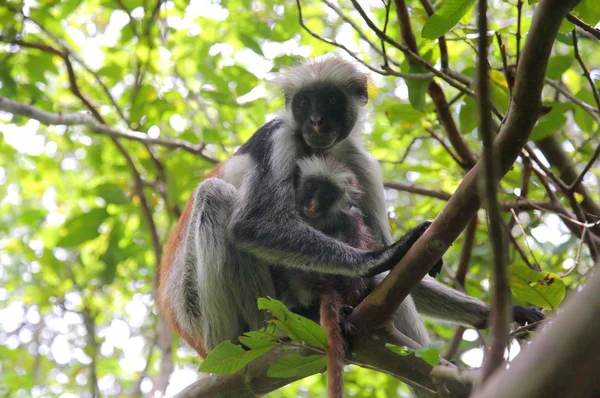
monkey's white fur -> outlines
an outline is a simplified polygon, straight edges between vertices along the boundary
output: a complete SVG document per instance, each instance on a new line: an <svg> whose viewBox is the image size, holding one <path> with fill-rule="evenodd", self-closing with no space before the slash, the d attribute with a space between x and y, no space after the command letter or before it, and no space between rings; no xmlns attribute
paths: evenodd
<svg viewBox="0 0 600 398"><path fill-rule="evenodd" d="M364 73L360 71L356 65L336 56L326 56L309 60L302 64L288 69L279 75L273 80L273 84L281 90L287 98L291 98L301 89L314 85L327 83L345 90L362 85L366 87L367 77Z"/></svg>

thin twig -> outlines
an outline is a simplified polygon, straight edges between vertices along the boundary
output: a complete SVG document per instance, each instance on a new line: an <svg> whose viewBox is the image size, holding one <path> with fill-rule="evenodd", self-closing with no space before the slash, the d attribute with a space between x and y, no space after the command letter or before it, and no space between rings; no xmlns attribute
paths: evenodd
<svg viewBox="0 0 600 398"><path fill-rule="evenodd" d="M509 91L510 96L512 99L512 82L511 84L512 79L510 78L508 66L507 59L506 49L502 40L502 38L499 32L496 32L495 35L501 55L503 70Z"/></svg>
<svg viewBox="0 0 600 398"><path fill-rule="evenodd" d="M446 151L459 166L464 169L468 167L464 164L464 163L444 141L443 138L436 134L432 129L428 128L424 129L436 140L439 142Z"/></svg>
<svg viewBox="0 0 600 398"><path fill-rule="evenodd" d="M524 242L530 253L531 254L536 266L538 271L542 270L539 264L539 263L536 258L535 254L532 249L527 240L527 236L523 227L518 219L518 217L514 209L511 209L511 213L522 234Z"/></svg>
<svg viewBox="0 0 600 398"><path fill-rule="evenodd" d="M580 28L586 32L590 33L592 36L600 40L600 29L597 29L587 24L576 17L572 14L568 13L566 17L567 20Z"/></svg>
<svg viewBox="0 0 600 398"><path fill-rule="evenodd" d="M200 156L211 163L216 164L218 161L209 157L202 153L204 146L203 144L192 144L185 140L173 139L154 138L150 137L146 134L136 131L120 130L99 122L89 114L83 113L55 113L47 112L35 107L11 100L5 97L0 96L0 110L28 117L37 120L46 125L58 125L75 126L79 125L89 127L92 132L105 135L116 138L123 138L140 142L152 145L160 145L168 148L177 149L181 149L196 155Z"/></svg>
<svg viewBox="0 0 600 398"><path fill-rule="evenodd" d="M520 45L522 35L521 32L522 9L523 5L523 0L518 0L517 3L517 23L516 44L516 64L518 65L520 58L520 57L521 43Z"/></svg>
<svg viewBox="0 0 600 398"><path fill-rule="evenodd" d="M530 330L535 329L542 324L546 323L551 320L549 319L542 319L544 320L537 321L520 327L514 330L510 333L509 334L509 338L511 338L517 336L522 333Z"/></svg>
<svg viewBox="0 0 600 398"><path fill-rule="evenodd" d="M437 198L445 201L450 200L451 194L441 191L424 188L408 184L406 184L394 181L384 181L384 187L422 195Z"/></svg>
<svg viewBox="0 0 600 398"><path fill-rule="evenodd" d="M382 39L404 53L408 58L417 63L444 80L450 85L459 90L466 93L471 96L475 95L473 91L459 82L455 79L451 77L446 73L438 70L432 65L423 59L405 45L404 45L393 39L386 34L373 23L359 3L358 0L351 0L353 5L370 29L372 30Z"/></svg>
<svg viewBox="0 0 600 398"><path fill-rule="evenodd" d="M559 92L568 99L588 113L593 118L596 123L600 124L600 118L599 111L590 105L582 101L576 97L565 87L559 82L554 81L548 78L545 78L545 83L549 85Z"/></svg>
<svg viewBox="0 0 600 398"><path fill-rule="evenodd" d="M568 189L571 191L575 190L579 185L583 179L585 175L590 169L600 156L600 145L598 145L591 158L586 165L582 171L571 185L568 186Z"/></svg>
<svg viewBox="0 0 600 398"><path fill-rule="evenodd" d="M579 263L582 250L583 242L584 244L586 234L588 230L586 228L582 228L582 233L580 237L580 241L579 243L575 262L573 266L569 271L565 273L560 275L561 277L565 277L570 275L577 267Z"/></svg>
<svg viewBox="0 0 600 398"><path fill-rule="evenodd" d="M399 67L401 66L401 63L393 59L389 59L386 54L385 49L380 49L360 28L358 24L357 24L345 14L342 10L329 0L322 0L325 4L337 14L343 20L350 25L359 36L363 40L369 44L371 48L384 58L384 71L388 61L395 65Z"/></svg>
<svg viewBox="0 0 600 398"><path fill-rule="evenodd" d="M600 95L594 81L591 76L589 71L584 62L579 52L577 36L576 30L572 30L572 37L575 57L582 68L583 74L590 85L591 90L593 94L598 110L600 111Z"/></svg>
<svg viewBox="0 0 600 398"><path fill-rule="evenodd" d="M506 234L517 251L522 260L524 261L528 268L535 270L539 270L532 265L524 252L519 245L515 237L512 235L510 226L503 222L503 226L506 232Z"/></svg>
<svg viewBox="0 0 600 398"><path fill-rule="evenodd" d="M404 73L395 71L390 68L386 69L379 69L362 60L352 51L344 45L336 41L322 36L311 30L305 23L303 18L301 2L300 0L296 0L298 12L299 23L304 30L316 39L339 48L343 50L358 62L373 72L383 75L391 75L407 79L424 80L430 79L433 75L429 73Z"/></svg>

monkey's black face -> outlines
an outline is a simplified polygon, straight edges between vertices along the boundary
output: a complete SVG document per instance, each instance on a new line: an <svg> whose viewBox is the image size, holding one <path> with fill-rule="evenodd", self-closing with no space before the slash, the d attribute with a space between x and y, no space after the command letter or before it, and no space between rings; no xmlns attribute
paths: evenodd
<svg viewBox="0 0 600 398"><path fill-rule="evenodd" d="M329 180L317 177L313 177L306 180L300 190L299 199L301 207L301 211L307 218L314 219L326 216L337 208L341 201L343 194L342 190Z"/></svg>
<svg viewBox="0 0 600 398"><path fill-rule="evenodd" d="M357 121L357 113L352 104L342 90L332 85L322 85L307 88L300 91L293 97L291 106L294 119L298 127L298 133L301 134L306 144L315 149L329 149L348 136Z"/></svg>

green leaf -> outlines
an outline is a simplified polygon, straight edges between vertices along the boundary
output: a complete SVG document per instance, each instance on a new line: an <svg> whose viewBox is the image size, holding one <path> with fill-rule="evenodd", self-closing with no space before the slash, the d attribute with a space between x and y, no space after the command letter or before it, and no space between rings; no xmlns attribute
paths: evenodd
<svg viewBox="0 0 600 398"><path fill-rule="evenodd" d="M471 8L475 0L445 0L442 5L428 20L424 25L421 34L423 38L431 39L435 39L443 35L456 25L460 20Z"/></svg>
<svg viewBox="0 0 600 398"><path fill-rule="evenodd" d="M277 344L266 345L260 348L247 351L240 346L234 344L227 340L220 344L212 350L200 366L199 369L202 372L218 374L233 374L241 369L253 360L271 351Z"/></svg>
<svg viewBox="0 0 600 398"><path fill-rule="evenodd" d="M580 19L588 24L595 27L597 23L600 22L600 8L597 0L582 0L575 8L572 13Z"/></svg>
<svg viewBox="0 0 600 398"><path fill-rule="evenodd" d="M293 340L302 341L310 345L324 349L327 347L327 337L323 328L313 321L292 312L286 308L282 302L269 298L258 298L258 308L262 310L266 310L272 314L278 320L272 321L284 333Z"/></svg>
<svg viewBox="0 0 600 398"><path fill-rule="evenodd" d="M254 38L247 34L243 32L240 32L238 36L241 42L247 47L253 51L258 54L263 55L262 49L261 48L258 43Z"/></svg>
<svg viewBox="0 0 600 398"><path fill-rule="evenodd" d="M113 282L116 275L117 265L125 258L126 254L119 248L119 241L123 238L124 229L122 223L117 222L113 227L110 235L108 247L105 252L101 255L100 259L105 265L104 269L101 271L100 276L105 285Z"/></svg>
<svg viewBox="0 0 600 398"><path fill-rule="evenodd" d="M556 309L565 297L566 290L564 282L557 274L535 271L522 264L515 264L509 267L509 277L512 291L515 296L527 302L540 307L548 309Z"/></svg>
<svg viewBox="0 0 600 398"><path fill-rule="evenodd" d="M275 363L270 366L267 372L267 376L277 378L283 378L304 377L323 372L325 370L327 362L325 355L313 355L304 357L297 354L290 355L279 358Z"/></svg>
<svg viewBox="0 0 600 398"><path fill-rule="evenodd" d="M429 86L431 82L431 79L424 80L418 79L406 79L405 81L408 89L409 101L413 108L417 110L423 110L426 105L426 95ZM409 72L412 73L426 73L428 72L425 68L420 65L411 65Z"/></svg>
<svg viewBox="0 0 600 398"><path fill-rule="evenodd" d="M571 66L574 59L574 54L568 55L562 55L554 56L549 59L546 75L551 79L555 80L560 78L563 73Z"/></svg>
<svg viewBox="0 0 600 398"><path fill-rule="evenodd" d="M98 237L100 233L98 229L108 216L108 214L105 208L97 208L85 213L81 214L72 218L65 223L62 228L62 236L55 245L61 247L68 248L77 246L82 243Z"/></svg>
<svg viewBox="0 0 600 398"><path fill-rule="evenodd" d="M121 204L125 204L130 203L125 193L120 187L113 183L105 183L99 185L94 189L94 193L98 196L104 199L107 203Z"/></svg>
<svg viewBox="0 0 600 398"><path fill-rule="evenodd" d="M470 97L464 97L464 104L460 107L459 118L462 133L467 134L473 131L477 127L478 123L478 113L476 104L474 100Z"/></svg>
<svg viewBox="0 0 600 398"><path fill-rule="evenodd" d="M385 114L388 118L391 124L399 123L403 124L404 123L414 124L417 123L427 116L427 114L416 109L412 106L408 104L393 104L385 109Z"/></svg>
<svg viewBox="0 0 600 398"><path fill-rule="evenodd" d="M278 336L274 335L263 330L258 330L245 333L244 336L239 337L240 342L245 346L251 349L256 349L271 345L272 343L277 342Z"/></svg>
<svg viewBox="0 0 600 398"><path fill-rule="evenodd" d="M45 218L48 213L46 210L41 209L37 209L29 209L25 210L20 214L18 219L20 223L23 223L34 227L38 227L45 219Z"/></svg>
<svg viewBox="0 0 600 398"><path fill-rule="evenodd" d="M547 114L540 117L531 134L530 140L535 141L540 140L554 133L562 128L566 122L566 117L564 113L566 112L567 108L561 104L553 104L552 110Z"/></svg>
<svg viewBox="0 0 600 398"><path fill-rule="evenodd" d="M407 356L413 354L417 357L421 358L425 361L432 366L437 366L440 362L440 353L443 347L443 342L439 341L437 342L432 342L418 349L413 349L408 347L402 346L398 346L391 344L386 344L386 347L392 351L403 356Z"/></svg>

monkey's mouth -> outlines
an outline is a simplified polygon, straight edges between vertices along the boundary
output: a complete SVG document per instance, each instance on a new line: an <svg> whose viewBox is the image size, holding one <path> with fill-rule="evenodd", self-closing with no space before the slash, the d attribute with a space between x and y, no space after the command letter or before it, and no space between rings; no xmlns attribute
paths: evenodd
<svg viewBox="0 0 600 398"><path fill-rule="evenodd" d="M317 218L320 216L320 212L313 207L309 206L305 206L303 210L306 217L310 218L312 219Z"/></svg>
<svg viewBox="0 0 600 398"><path fill-rule="evenodd" d="M313 148L318 149L328 149L334 146L336 142L337 135L335 132L318 134L312 130L311 132L302 134L307 145Z"/></svg>

